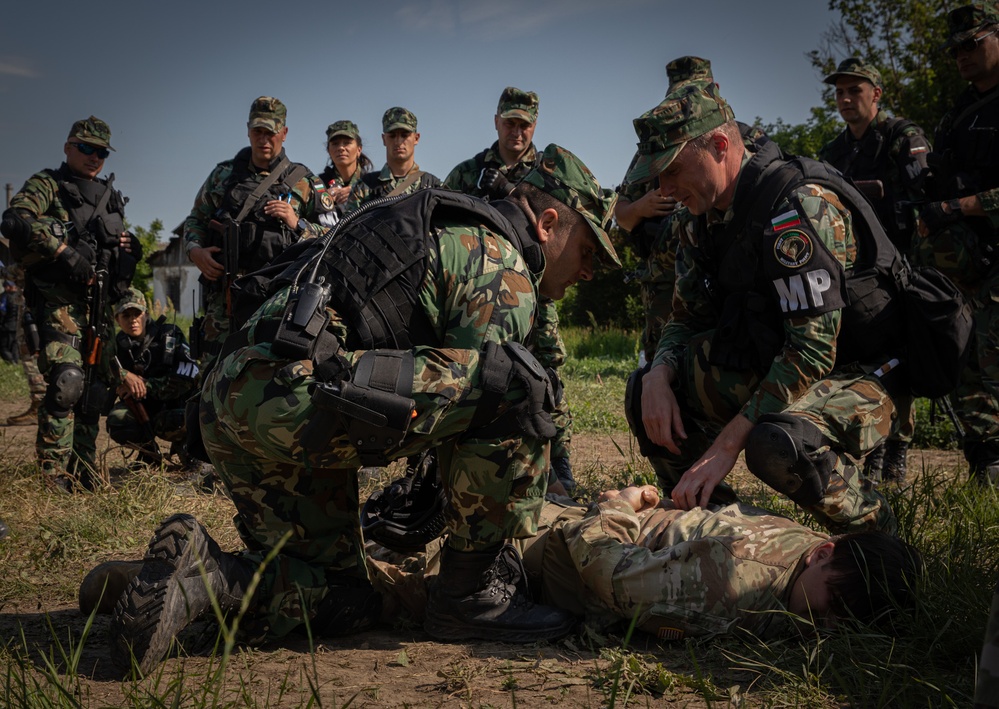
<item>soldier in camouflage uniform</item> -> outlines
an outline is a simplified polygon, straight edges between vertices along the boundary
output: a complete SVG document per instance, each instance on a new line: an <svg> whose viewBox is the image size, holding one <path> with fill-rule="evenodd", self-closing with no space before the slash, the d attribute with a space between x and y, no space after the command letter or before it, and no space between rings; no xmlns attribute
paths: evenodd
<svg viewBox="0 0 999 709"><path fill-rule="evenodd" d="M889 237L902 254L911 254L916 218L916 203L922 201L924 184L928 171L927 160L929 146L922 129L911 121L897 117L890 117L878 107L883 90L880 73L875 67L855 57L843 60L834 72L824 78L824 83L834 85L838 110L848 127L820 150L819 157L854 180L871 200ZM893 431L885 443L870 454L865 462L865 474L873 480L904 481L906 474L906 454L913 435L914 420L911 400L899 399L899 431Z"/></svg>
<svg viewBox="0 0 999 709"><path fill-rule="evenodd" d="M361 177L373 168L372 162L363 152L363 145L357 125L347 119L333 123L328 126L326 132L329 163L320 176L328 191L337 206L337 213L341 214L353 187L360 181Z"/></svg>
<svg viewBox="0 0 999 709"><path fill-rule="evenodd" d="M997 585L992 600L990 613L986 629L983 647L980 659L978 677L975 694L974 709L999 709L999 582Z"/></svg>
<svg viewBox="0 0 999 709"><path fill-rule="evenodd" d="M38 410L46 390L45 380L38 368L38 355L29 346L25 336L24 317L26 310L24 299L25 277L24 270L19 264L10 264L5 267L6 276L13 280L17 287L15 301L19 313L16 336L21 363L28 385L30 402L27 410L8 418L5 425L10 426L17 426L36 425L38 420Z"/></svg>
<svg viewBox="0 0 999 709"><path fill-rule="evenodd" d="M129 286L141 249L137 238L124 231L124 197L112 186L113 175L106 180L97 178L110 151L110 130L104 122L92 116L74 123L63 149L67 159L58 170L47 170L34 174L13 199L3 218L3 230L26 273L25 300L40 337L39 368L47 383L45 396L39 409L36 448L41 469L58 488L69 491L80 485L91 487L96 467L96 441L100 416L109 398L108 387L118 383L110 367L113 350L111 302ZM102 298L105 302L102 312L93 312Z"/></svg>
<svg viewBox="0 0 999 709"><path fill-rule="evenodd" d="M538 114L539 102L537 94L508 86L501 94L494 117L494 124L498 137L491 147L460 163L449 173L444 182L445 187L488 200L505 198L513 188L537 163L540 156L533 142ZM558 330L558 314L554 301L544 298L531 348L543 365L558 370L565 361L566 352ZM564 398L553 416L558 432L551 449L552 473L549 483L562 485L567 493L575 488L571 464L572 418L568 400Z"/></svg>
<svg viewBox="0 0 999 709"><path fill-rule="evenodd" d="M964 453L974 478L985 484L999 484L999 254L999 115L999 7L994 1L963 6L948 15L950 35L944 46L955 58L960 76L971 83L936 130L927 195L930 201L921 212L916 250L919 261L937 267L954 282L971 302L974 319L974 336L969 360L951 400L965 432Z"/></svg>
<svg viewBox="0 0 999 709"><path fill-rule="evenodd" d="M144 295L133 287L115 306L115 317L120 329L116 339L116 350L123 381L116 390L120 400L108 415L106 423L109 436L116 442L137 449L140 462L157 465L162 461L156 437L174 443L173 449L184 459L183 446L186 436L184 413L185 402L198 391L199 369L190 354L188 344L180 328L165 322L165 315L155 322L148 316Z"/></svg>
<svg viewBox="0 0 999 709"><path fill-rule="evenodd" d="M382 121L383 129L382 138L386 151L386 163L378 174L368 173L354 186L343 210L345 214L356 209L368 201L382 197L410 194L418 190L441 186L440 180L432 174L421 170L415 160L415 148L421 136L417 129L417 119L414 114L402 107L392 107L384 113Z"/></svg>
<svg viewBox="0 0 999 709"><path fill-rule="evenodd" d="M438 585L431 591L426 630L437 639L484 638L526 642L556 637L571 629L572 618L557 610L531 604L516 584L520 561L503 551L506 540L534 536L545 489L554 394L544 370L523 345L534 327L540 295L558 300L575 281L590 279L597 254L620 265L605 229L614 201L577 157L553 144L508 199L488 203L448 190L428 189L358 215L335 239L302 247L283 275L269 280L272 295L227 347L235 347L205 379L200 416L204 444L237 509L236 524L248 550L240 555L223 554L192 516L170 517L155 533L142 570L118 603L110 630L115 661L126 667L132 652L145 672L160 660L176 632L211 605L196 568L198 558L208 560L208 585L224 610L249 603L250 641L282 637L308 623L317 635L343 634L365 627L378 614L378 600L367 579L360 529L357 470L436 448L447 499L448 540ZM243 599L252 573L269 556L253 599Z"/></svg>
<svg viewBox="0 0 999 709"><path fill-rule="evenodd" d="M770 638L792 629L789 613L827 628L840 619L855 618L864 622L884 621L888 612L913 605L913 585L921 571L920 557L914 548L878 530L832 537L745 503L681 510L668 501L659 504L656 488L648 486L604 493L597 504L586 507L550 496L542 511L538 536L517 541L531 587L539 599L586 618L587 624L601 632L613 625L636 623L636 627L668 641L746 631L756 637ZM426 582L435 577L440 565L440 542L429 545L425 554L406 556L367 541L368 562L373 584L382 593L387 621L403 615L420 620L426 609Z"/></svg>
<svg viewBox="0 0 999 709"><path fill-rule="evenodd" d="M327 230L319 224L321 216L334 211L335 205L323 182L304 165L289 161L283 147L288 132L285 105L276 98L261 96L251 104L247 129L250 146L242 149L234 158L217 164L198 192L192 210L184 223L184 238L188 256L201 272L200 280L204 294L204 315L192 328L192 348L206 369L210 367L230 330L229 285L238 275L259 269L278 256L286 248L299 240L313 238ZM224 266L227 250L235 248L239 253L227 274Z"/></svg>
<svg viewBox="0 0 999 709"><path fill-rule="evenodd" d="M683 510L706 504L744 449L749 471L810 512L832 532L842 533L878 527L892 532L896 522L883 497L862 476L854 461L870 452L889 432L896 414L893 394L908 391L892 348L900 343L901 321L890 308L891 296L878 281L863 295L854 286L852 266L880 256L889 245L865 199L823 163L787 162L772 142L746 147L732 110L711 83L686 84L635 121L641 155L635 171L659 175L660 190L684 203L669 225L679 243L673 311L648 374L630 380L627 407L632 428L674 502ZM824 185L804 181L805 170L820 175ZM863 240L855 235L853 225L864 219ZM864 317L880 317L880 326L874 329Z"/></svg>

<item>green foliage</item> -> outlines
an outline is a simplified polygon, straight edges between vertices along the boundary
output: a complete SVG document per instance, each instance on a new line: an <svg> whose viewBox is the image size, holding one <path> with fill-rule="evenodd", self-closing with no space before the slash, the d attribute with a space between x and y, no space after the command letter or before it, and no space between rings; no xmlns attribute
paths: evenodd
<svg viewBox="0 0 999 709"><path fill-rule="evenodd" d="M612 232L615 248L622 263L622 269L597 268L592 281L576 284L557 305L561 324L566 325L641 329L644 317L637 281L632 280L640 264L639 259L625 243L619 231L615 228Z"/></svg>
<svg viewBox="0 0 999 709"><path fill-rule="evenodd" d="M754 124L759 127L787 153L797 155L816 158L821 147L831 140L843 129L834 106L831 110L826 106L812 108L810 117L804 124L788 124L779 118L772 124L763 124L758 116Z"/></svg>
<svg viewBox="0 0 999 709"><path fill-rule="evenodd" d="M137 266L132 285L141 291L147 296L147 300L152 300L152 269L148 259L152 254L158 251L160 238L162 234L163 224L161 220L155 219L148 228L138 226L130 229L139 240L143 250L143 258Z"/></svg>
<svg viewBox="0 0 999 709"><path fill-rule="evenodd" d="M958 441L953 424L941 405L937 404L927 399L917 399L914 406L915 412L915 431L912 443L913 447L945 450L959 448Z"/></svg>

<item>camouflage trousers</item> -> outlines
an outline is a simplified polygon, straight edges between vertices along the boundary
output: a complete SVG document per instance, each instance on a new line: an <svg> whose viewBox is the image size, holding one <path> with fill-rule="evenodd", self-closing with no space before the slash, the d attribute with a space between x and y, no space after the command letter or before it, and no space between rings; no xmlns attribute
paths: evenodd
<svg viewBox="0 0 999 709"><path fill-rule="evenodd" d="M782 412L805 420L817 427L829 444L813 453L818 456L832 449L836 462L821 500L805 509L833 534L877 528L892 533L896 530L896 521L885 499L864 476L858 462L890 434L897 416L895 404L883 384L874 375L864 373L875 367L837 370L828 377L817 382ZM712 331L693 338L682 360L675 387L688 437L682 444L680 456L660 447L649 459L666 490L672 489L686 470L702 456L725 425L737 415L759 383L759 377L754 372L723 369L708 363ZM722 489L719 502L732 502L729 491Z"/></svg>
<svg viewBox="0 0 999 709"><path fill-rule="evenodd" d="M209 369L216 359L230 331L230 319L228 314L225 293L221 282L202 284L204 291L204 313L199 334L201 346L201 354L199 361L202 371Z"/></svg>
<svg viewBox="0 0 999 709"><path fill-rule="evenodd" d="M46 390L45 380L38 367L38 354L30 351L25 335L23 320L25 305L23 294L24 281L23 276L16 279L18 287L17 295L15 299L19 314L16 333L22 368L26 378L28 385L30 399L34 402L40 404ZM19 268L18 274L22 273Z"/></svg>
<svg viewBox="0 0 999 709"><path fill-rule="evenodd" d="M265 567L254 610L257 627L264 637L280 638L310 619L338 577L367 577L359 519L358 469L362 464L341 423L312 404L312 362L275 361L258 348L247 348L225 358L208 376L203 390L200 419L205 446L238 511L234 521L247 549L245 556L257 564L276 551L276 555ZM478 402L478 356L475 351L419 348L413 391L417 414L402 440L385 452L390 460L407 457L435 446L449 502L447 508L449 544L459 550L477 550L493 546L506 539L534 536L543 500L548 466L548 445L542 440L514 435L480 438L469 430ZM300 442L311 421L318 420L332 435L328 445L306 450ZM511 389L509 400L524 394Z"/></svg>
<svg viewBox="0 0 999 709"><path fill-rule="evenodd" d="M114 339L106 336L101 359L91 386L88 409L84 410L87 392L79 399L68 415L61 417L53 414L45 396L39 407L36 448L39 464L43 472L50 475L62 475L71 473L82 479L97 472L96 441L99 431L99 417L109 397L110 363L114 355ZM82 338L87 320L87 307L83 302L64 305L44 305L35 312L41 334L42 346L39 357L39 369L46 381L47 391L56 387L51 375L58 364L69 364L82 368L83 362L79 343L68 342L69 338ZM49 329L56 334L45 334Z"/></svg>
<svg viewBox="0 0 999 709"><path fill-rule="evenodd" d="M149 418L148 424L141 424L133 412L123 403L116 404L109 413L106 420L106 428L111 439L120 444L140 447L152 441L157 437L170 442L182 442L186 439L185 412L185 404L184 400L163 402L148 396L142 403Z"/></svg>

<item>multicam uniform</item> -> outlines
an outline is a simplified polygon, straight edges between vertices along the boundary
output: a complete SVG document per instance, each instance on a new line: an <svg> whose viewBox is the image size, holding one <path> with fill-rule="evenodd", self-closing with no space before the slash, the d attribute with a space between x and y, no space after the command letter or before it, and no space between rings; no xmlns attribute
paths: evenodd
<svg viewBox="0 0 999 709"><path fill-rule="evenodd" d="M356 472L362 461L343 427L333 423L329 445L303 448L302 438L312 420L322 416L310 398L317 379L312 360L290 361L275 354L269 336L258 337L284 310L289 292L286 288L270 299L247 323L248 346L226 356L208 376L202 393L201 424L206 448L237 507L237 525L254 562L262 560L266 551L280 547L278 557L266 567L258 594L266 606L257 610L265 636L281 637L313 616L333 581L345 577L365 578L365 570L358 514L359 505ZM488 548L506 539L535 535L547 471L547 446L544 440L508 430L504 435L482 432L476 415L482 396L483 351L488 343L526 342L536 322L541 264L529 265L508 238L487 228L445 220L435 224L424 277L419 283L415 321L425 320L436 341L415 340L411 398L416 401L415 414L404 437L384 450L384 458L393 461L436 446L450 503L448 513L452 547L470 551ZM345 343L358 334L331 309L336 336ZM518 207L515 213L504 212L524 239L531 233ZM342 352L356 370L364 351ZM523 390L513 386L502 401L522 400ZM339 240L326 258L335 262ZM291 529L292 537L280 548L281 538Z"/></svg>
<svg viewBox="0 0 999 709"><path fill-rule="evenodd" d="M685 511L660 507L637 513L624 500L611 500L588 508L546 501L537 537L519 542L533 591L541 593L541 600L586 617L589 625L599 628L636 619L636 627L664 639L710 636L742 630L759 637L771 637L789 627L786 614L791 589L804 567L804 558L829 537L780 516L743 504ZM402 612L420 619L426 601L425 582L438 571L440 543L429 546L426 555L408 558L368 542L368 563L373 583L386 599L384 610L391 617Z"/></svg>
<svg viewBox="0 0 999 709"><path fill-rule="evenodd" d="M499 144L496 140L491 147L473 157L458 164L445 178L443 186L474 196L489 199L489 192L478 185L483 168L495 168L512 184L519 182L536 164L538 157L537 151L533 143L519 160L513 166L507 166L499 154Z"/></svg>
<svg viewBox="0 0 999 709"><path fill-rule="evenodd" d="M184 442L186 435L184 412L185 402L196 392L199 381L199 369L191 356L187 342L180 328L165 322L165 316L155 321L146 315L144 335L140 338L134 338L123 332L118 333L116 339L118 360L122 368L143 378L146 388L146 397L140 402L149 418L148 424L141 424L128 405L120 401L108 415L106 424L109 435L117 443L134 445L146 450L155 446L154 436L175 443Z"/></svg>
<svg viewBox="0 0 999 709"><path fill-rule="evenodd" d="M415 173L421 174L398 195L408 195L422 189L437 187L441 185L440 179L430 173L420 171L419 166L414 163L410 171L405 176L395 177L387 163L378 174L368 173L353 185L351 192L343 209L343 213L347 214L355 210L367 202L390 194L402 183Z"/></svg>
<svg viewBox="0 0 999 709"><path fill-rule="evenodd" d="M295 241L316 237L326 230L318 224L320 215L334 210L333 201L322 181L306 168L296 163L289 163L282 175L260 198L244 217L243 225L255 227L256 233L254 243L240 243L239 274L250 272L262 267ZM225 234L221 233L227 220L236 218L254 188L266 179L286 158L284 149L272 160L267 169L259 169L251 161L249 148L245 148L233 159L218 163L200 189L184 226L185 249L222 245ZM222 346L230 328L226 305L223 278L213 283L201 277L202 287L206 289L204 318L200 330L200 341L195 349L202 358L206 353L212 360ZM297 229L290 229L282 220L267 216L262 210L266 202L275 199L287 199L300 219ZM297 168L301 176L290 186L284 182ZM222 256L218 252L215 259L221 262Z"/></svg>
<svg viewBox="0 0 999 709"><path fill-rule="evenodd" d="M819 429L821 440L811 442L808 454L827 477L818 496L784 491L834 533L876 527L891 531L895 520L882 496L865 481L853 460L862 457L888 435L896 412L892 397L875 371L891 359L880 343L866 342L866 356L858 357L861 338L872 339L870 332L840 337L846 290L846 273L860 258L852 224L860 215L849 215L836 192L808 183L780 197L762 234L726 234L737 213L712 210L702 219L680 210L669 225L680 245L677 260L677 279L672 318L664 330L653 365L669 364L677 374L676 392L688 435L679 457L656 445L650 459L667 488L671 488L708 447L726 423L739 414L756 424L765 415L784 414ZM735 198L754 203L753 185L744 183L754 152L746 151ZM764 145L757 153L763 165L776 156L777 147ZM891 343L889 332L878 332L886 342ZM757 263L756 269L745 269L746 263Z"/></svg>

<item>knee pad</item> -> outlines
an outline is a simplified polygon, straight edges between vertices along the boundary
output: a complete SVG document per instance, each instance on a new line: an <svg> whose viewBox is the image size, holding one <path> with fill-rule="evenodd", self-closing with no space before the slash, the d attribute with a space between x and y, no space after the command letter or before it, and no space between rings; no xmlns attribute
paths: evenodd
<svg viewBox="0 0 999 709"><path fill-rule="evenodd" d="M799 506L815 505L823 496L835 462L835 456L832 452L816 455L815 451L828 442L816 427L803 419L787 414L765 414L759 418L757 425L751 430L745 449L746 462L750 472L775 490L786 495Z"/></svg>
<svg viewBox="0 0 999 709"><path fill-rule="evenodd" d="M66 418L83 395L85 384L85 376L80 366L72 363L58 363L51 370L44 399L44 403L49 414L56 418Z"/></svg>

